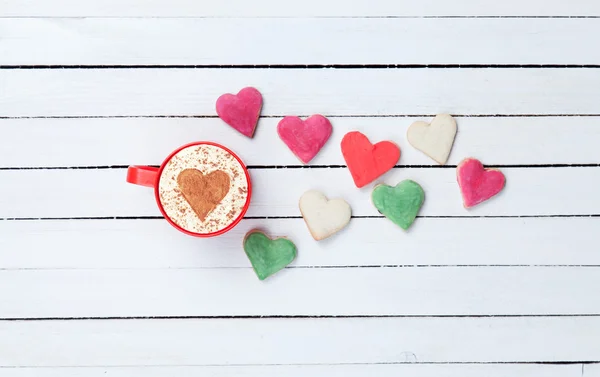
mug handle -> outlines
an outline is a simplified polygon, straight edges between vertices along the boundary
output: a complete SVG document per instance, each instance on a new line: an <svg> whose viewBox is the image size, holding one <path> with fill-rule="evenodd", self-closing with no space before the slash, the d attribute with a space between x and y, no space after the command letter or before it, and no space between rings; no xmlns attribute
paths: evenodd
<svg viewBox="0 0 600 377"><path fill-rule="evenodd" d="M149 187L155 188L157 181L158 174L159 168L148 166L129 166L127 173L127 177L126 182L134 184Z"/></svg>

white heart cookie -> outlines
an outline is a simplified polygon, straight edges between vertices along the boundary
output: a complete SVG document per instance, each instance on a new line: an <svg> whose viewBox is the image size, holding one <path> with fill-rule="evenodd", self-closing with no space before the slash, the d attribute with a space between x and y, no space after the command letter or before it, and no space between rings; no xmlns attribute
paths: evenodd
<svg viewBox="0 0 600 377"><path fill-rule="evenodd" d="M440 164L445 164L451 151L457 130L457 126L455 120L449 114L442 114L436 116L430 124L420 121L414 122L409 128L407 132L407 137L410 144L430 157Z"/></svg>
<svg viewBox="0 0 600 377"><path fill-rule="evenodd" d="M299 203L300 210L310 232L314 239L318 241L326 238L334 234L344 228L349 222L351 218L351 208L345 200L339 198L330 200L320 192L315 190L311 190L304 193L301 197Z"/></svg>

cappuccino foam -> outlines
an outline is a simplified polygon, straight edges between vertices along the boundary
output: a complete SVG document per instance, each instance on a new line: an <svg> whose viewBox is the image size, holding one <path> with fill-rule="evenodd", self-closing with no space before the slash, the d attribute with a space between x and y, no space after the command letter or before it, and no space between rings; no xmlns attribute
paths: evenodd
<svg viewBox="0 0 600 377"><path fill-rule="evenodd" d="M166 214L175 224L188 231L201 234L207 234L217 232L225 228L237 219L241 214L248 199L248 181L243 167L235 157L220 147L209 145L194 145L181 150L168 161L161 174L159 182L159 198ZM181 192L177 179L180 173L187 169L196 169L205 175L215 171L222 171L229 175L230 181L230 189L218 205L201 221Z"/></svg>

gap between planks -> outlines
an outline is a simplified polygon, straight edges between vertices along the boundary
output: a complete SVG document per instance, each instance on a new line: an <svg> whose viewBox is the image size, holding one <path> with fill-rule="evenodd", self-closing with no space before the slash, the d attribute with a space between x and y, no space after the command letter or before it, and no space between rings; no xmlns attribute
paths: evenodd
<svg viewBox="0 0 600 377"><path fill-rule="evenodd" d="M190 115L173 114L169 115L76 115L40 116L0 116L0 120L39 119L134 119L138 118L159 119L167 118L196 119L217 119L218 115ZM563 114L449 114L456 118L536 118L569 117L600 117L600 113L565 113ZM424 118L433 118L438 114L390 114L386 115L378 114L366 115L362 114L354 115L321 114L328 118ZM261 115L259 119L282 118L288 115L283 113L282 115ZM313 114L297 114L294 116L303 117L307 117Z"/></svg>
<svg viewBox="0 0 600 377"><path fill-rule="evenodd" d="M250 17L228 16L193 16L110 16L94 15L86 16L46 15L48 16L10 15L0 15L0 20L5 19L78 19L84 18L89 19L124 20L152 19L163 20L216 19L268 19L336 19L600 19L599 15L560 15L525 15L521 16L517 15L436 15L415 16L392 15L388 16L384 15L378 16L262 16Z"/></svg>
<svg viewBox="0 0 600 377"><path fill-rule="evenodd" d="M22 167L0 167L0 171L21 170L94 170L127 169L130 165L99 165L97 166L44 166ZM595 168L600 167L600 163L576 163L572 164L566 163L555 163L553 164L487 164L483 166L486 168L515 168L519 169L526 168L579 168L584 167ZM347 165L246 165L247 169L251 170L272 169L346 169ZM408 169L412 168L419 169L455 169L458 165L395 165L393 169ZM146 165L142 164L134 164L159 168L159 166L150 164Z"/></svg>
<svg viewBox="0 0 600 377"><path fill-rule="evenodd" d="M229 315L225 316L221 315L209 316L115 316L61 317L10 317L0 318L1 322L56 321L96 321L119 320L127 321L140 320L219 320L227 319L236 320L258 320L281 319L285 320L302 319L330 320L355 319L388 318L416 318L420 319L431 318L486 318L490 319L495 318L561 318L584 317L600 317L600 314L500 314L478 315L457 315L450 314L446 315Z"/></svg>
<svg viewBox="0 0 600 377"><path fill-rule="evenodd" d="M465 215L461 216L447 215L432 216L424 215L419 215L415 218L448 219L479 219L524 218L595 218L600 217L600 214L545 214L541 215ZM161 216L83 216L81 217L8 217L0 218L0 221L57 221L64 220L68 221L75 220L162 220L165 218ZM246 216L241 220L259 220L302 219L302 216ZM384 219L385 216L369 215L363 216L350 216L354 219Z"/></svg>
<svg viewBox="0 0 600 377"><path fill-rule="evenodd" d="M600 68L600 64L396 64L392 63L390 64L207 64L203 65L191 64L163 64L129 65L125 64L119 65L11 65L0 65L0 69L11 70L71 70L94 69L290 69L294 70L303 69L350 69L354 70L359 69L520 69L577 69L584 68L595 69Z"/></svg>

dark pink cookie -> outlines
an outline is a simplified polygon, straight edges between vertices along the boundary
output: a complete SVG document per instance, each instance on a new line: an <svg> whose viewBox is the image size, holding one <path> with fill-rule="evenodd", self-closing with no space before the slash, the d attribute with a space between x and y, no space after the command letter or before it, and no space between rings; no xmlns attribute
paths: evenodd
<svg viewBox="0 0 600 377"><path fill-rule="evenodd" d="M489 199L500 192L505 187L505 177L502 172L494 169L485 169L480 161L472 158L466 158L457 167L457 178L463 199L465 208L472 207L484 201Z"/></svg>
<svg viewBox="0 0 600 377"><path fill-rule="evenodd" d="M252 87L243 88L237 95L227 93L220 96L216 103L216 110L219 117L226 123L244 135L251 138L253 136L260 114L262 106L262 95L258 90Z"/></svg>
<svg viewBox="0 0 600 377"><path fill-rule="evenodd" d="M325 117L321 115L314 115L303 121L300 117L288 116L282 119L278 124L277 129L279 136L290 149L303 163L307 163L314 158L329 138L332 132L332 126L329 120Z"/></svg>

